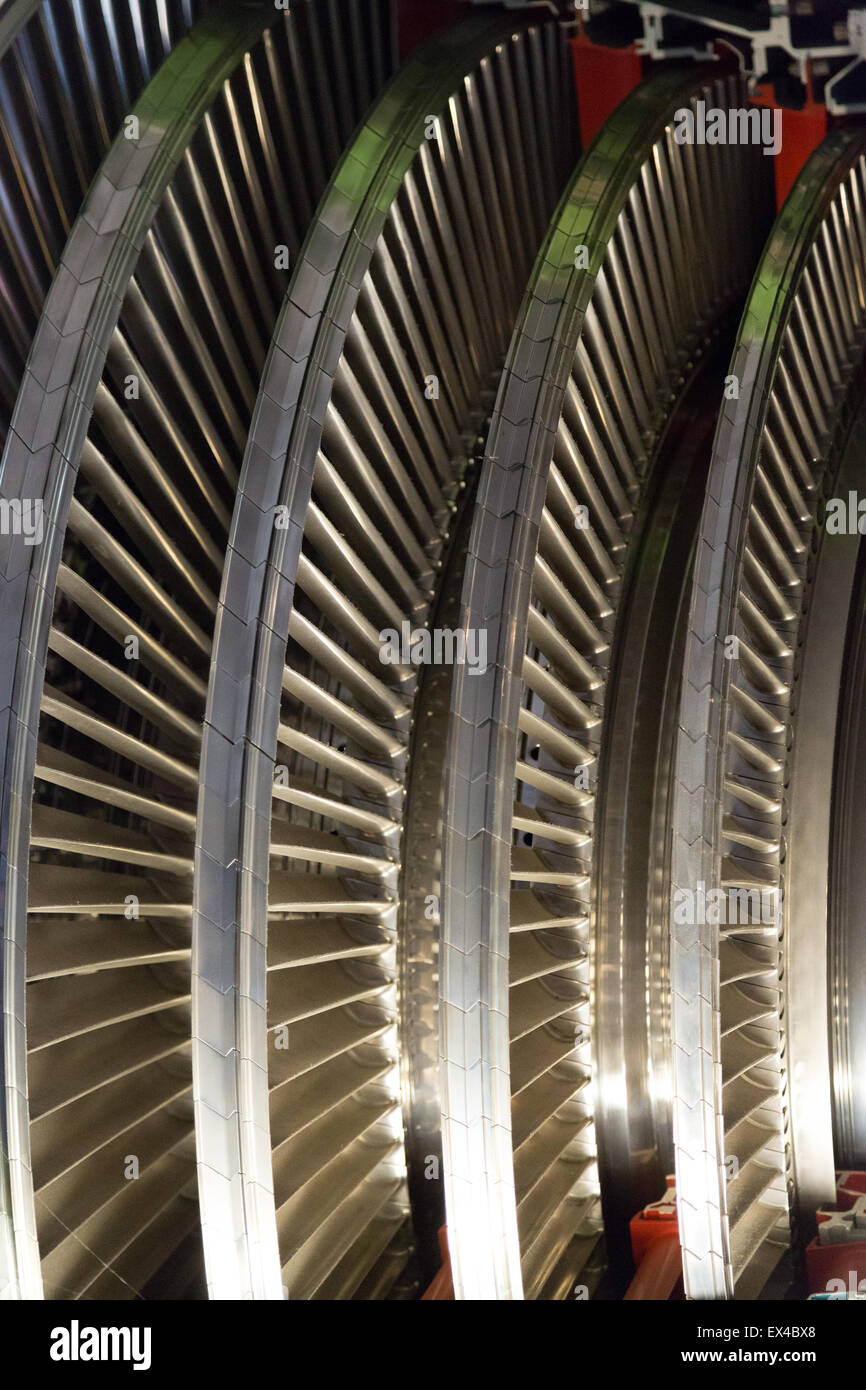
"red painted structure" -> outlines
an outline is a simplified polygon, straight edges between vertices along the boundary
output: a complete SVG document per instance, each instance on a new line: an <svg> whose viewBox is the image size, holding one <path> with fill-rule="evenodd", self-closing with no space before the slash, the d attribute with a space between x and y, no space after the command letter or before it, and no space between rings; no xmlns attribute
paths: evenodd
<svg viewBox="0 0 866 1390"><path fill-rule="evenodd" d="M757 86L755 90L754 101L759 105L782 110L782 138L780 151L775 158L775 172L777 208L781 207L805 162L827 133L827 111L824 105L813 101L811 72L808 77L806 101L802 109L780 108L775 100L772 85Z"/></svg>
<svg viewBox="0 0 866 1390"><path fill-rule="evenodd" d="M866 1172L839 1172L837 1176L836 1210L825 1209L817 1211L818 1235L808 1245L805 1253L807 1277L810 1293L826 1293L831 1280L841 1281L845 1292L866 1294L866 1228L862 1228L862 1224L866 1217ZM827 1228L830 1224L855 1233L852 1218L856 1207L861 1224L863 1238L829 1240Z"/></svg>
<svg viewBox="0 0 866 1390"><path fill-rule="evenodd" d="M666 1180L666 1192L659 1201L649 1204L630 1221L630 1233L636 1273L624 1297L625 1301L666 1300L683 1298L682 1265L677 1220L675 1181L670 1175Z"/></svg>
<svg viewBox="0 0 866 1390"><path fill-rule="evenodd" d="M595 44L588 36L580 20L580 30L571 42L582 147L589 145L604 122L640 81L645 72L645 62L634 43L621 48ZM805 161L827 133L827 112L823 104L814 101L810 74L807 83L807 97L802 109L779 107L770 84L758 86L754 94L755 104L782 110L782 145L775 162L777 208L781 206ZM471 0L396 0L398 42L401 59L434 33L471 12Z"/></svg>
<svg viewBox="0 0 866 1390"><path fill-rule="evenodd" d="M643 61L632 44L622 49L594 44L582 29L571 41L577 95L581 142L584 149L589 145L606 119L640 81L643 73Z"/></svg>

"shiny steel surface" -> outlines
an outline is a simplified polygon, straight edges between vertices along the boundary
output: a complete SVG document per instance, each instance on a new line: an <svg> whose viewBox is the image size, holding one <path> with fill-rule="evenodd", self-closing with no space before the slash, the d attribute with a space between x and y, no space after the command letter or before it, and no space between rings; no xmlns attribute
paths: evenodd
<svg viewBox="0 0 866 1390"><path fill-rule="evenodd" d="M78 0L15 1L0 18L0 321L0 448L3 443L45 294L58 265L73 222L102 156L149 79L207 6L207 0L168 0L156 6L143 0L113 0L96 6Z"/></svg>
<svg viewBox="0 0 866 1390"><path fill-rule="evenodd" d="M771 230L772 162L756 143L679 144L674 131L682 108L747 106L750 95L725 58L656 66L609 118L580 162L570 31L547 7L488 6L435 33L392 75L399 6L378 0L11 0L0 4L0 1072L0 1298L403 1301L449 1289L457 1299L643 1298L659 1284L633 1263L629 1220L675 1176L686 1297L755 1299L803 1289L803 1251L840 1168L866 1165L863 753L866 749L866 557L859 533L828 530L827 502L860 490L866 422L866 134L838 128L809 159ZM705 913L712 888L740 895L735 923Z"/></svg>
<svg viewBox="0 0 866 1390"><path fill-rule="evenodd" d="M862 701L857 685L843 683L844 662L857 659L845 654L849 623L856 624L855 569L858 563L859 535L831 536L818 532L809 576L808 607L801 627L802 650L796 665L792 707L793 735L787 784L786 865L786 1003L787 1063L790 1075L792 1210L797 1238L802 1245L815 1234L815 1210L835 1200L835 1168L853 1166L851 1146L838 1142L834 1153L834 1115L844 1128L845 1107L831 1094L831 1039L856 1047L856 1029L859 1025L862 974L856 969L859 909L848 886L832 883L832 861L846 843L849 855L857 817L845 824L852 805L834 791L834 778L846 777L851 748L836 742L843 721L856 722ZM862 411L851 429L850 407L839 412L826 452L824 488L841 497L859 485L865 439ZM835 908L838 926L845 904L849 913L846 929L854 946L854 959L834 962L830 926ZM815 1006L826 999L826 1009Z"/></svg>
<svg viewBox="0 0 866 1390"><path fill-rule="evenodd" d="M862 853L862 798L856 788L863 744L864 691L864 560L860 554L851 594L844 666L839 697L839 728L835 765L830 840L832 848L829 883L829 957L828 1004L831 1026L833 1134L836 1163L843 1168L862 1168L866 1159L866 1098L859 1058L863 1055L864 1039L863 987L866 976L862 920L864 857ZM864 445L863 413L860 409L853 427L847 454L857 459L858 473Z"/></svg>
<svg viewBox="0 0 866 1390"><path fill-rule="evenodd" d="M203 809L198 901L223 899L218 918L251 943L249 989L261 1001L267 951L268 1074L253 1072L259 1114L269 1101L275 1212L283 1282L292 1298L352 1296L396 1242L406 1259L407 1188L401 1100L413 1125L415 1076L432 1085L429 1065L410 1051L400 1084L397 931L435 933L435 914L407 927L400 880L405 789L417 680L412 666L382 664L380 630L428 623L438 564L469 442L483 417L485 391L502 358L522 279L571 154L570 79L557 27L468 21L419 50L374 106L337 172L292 281L264 371L236 510L224 594L206 732L202 806L226 806L225 782L209 779L208 752L220 750L219 778L235 775L244 790L228 838L212 851L208 835L224 827ZM265 1031L237 1037L239 1055L265 1045ZM435 405L423 392L431 373L440 383ZM249 687L236 685L241 660L253 671ZM224 601L237 587L244 596L244 613ZM411 1006L432 1021L430 997ZM405 876L401 885L421 905Z"/></svg>
<svg viewBox="0 0 866 1390"><path fill-rule="evenodd" d="M626 1085L605 1038L623 1028L616 986L605 984L602 1018L593 1007L594 971L621 973L622 925L606 908L599 936L593 848L599 791L604 788L604 714L625 562L647 467L684 367L703 346L708 327L744 284L751 264L747 238L718 250L734 187L753 212L753 236L760 236L767 174L753 148L680 147L672 139L673 112L704 94L733 106L739 90L733 80L669 71L640 86L606 124L575 173L546 239L519 317L487 444L464 592L463 626L487 628L495 660L483 678L458 672L453 703L446 819L442 988L444 1065L463 1081L446 1095L444 1128L452 1263L459 1297L543 1296L546 1280L574 1241L573 1279L600 1229L596 1113L599 1103L608 1131ZM642 921L639 974L646 972L646 928ZM589 269L576 268L580 246L588 248Z"/></svg>
<svg viewBox="0 0 866 1390"><path fill-rule="evenodd" d="M224 1150L201 1115L209 1094L194 1082L190 1064L190 928L198 758L214 616L237 476L264 351L287 278L276 262L280 243L296 256L308 216L376 80L385 14L377 8L363 20L350 0L322 16L307 3L284 15L267 5L219 8L173 51L135 108L138 138L117 137L99 171L47 299L17 404L2 470L4 497L39 487L48 533L44 546L9 545L20 580L20 657L12 668L14 721L7 745L9 854L5 920L7 950L23 960L28 838L37 868L30 873L27 963L10 978L7 1011L16 1018L18 1050L6 1056L20 1097L12 1150L14 1221L32 1237L22 1244L18 1290L38 1293L37 1238L47 1296L133 1297L160 1290L199 1293L202 1249L223 1236L200 1223L195 1180L197 1158L205 1197L224 1171ZM358 72L337 60L321 143L310 137L313 97L303 72L319 77L316 102L323 117L328 51L344 21L356 25ZM252 1288L260 1253L254 1245L246 1259ZM24 789L38 776L31 824ZM132 1154L143 1171L136 1182L123 1169ZM194 1038L210 1023L199 1015L191 1021ZM30 1135L23 1056L28 1054ZM42 649L50 676L41 691ZM193 1117L204 1132L194 1146ZM284 82L294 72L291 105Z"/></svg>
<svg viewBox="0 0 866 1390"><path fill-rule="evenodd" d="M829 555L836 538L820 535L817 502L832 491L847 393L863 346L863 135L837 131L809 160L775 224L753 284L730 369L740 383L739 399L724 402L716 437L695 568L674 800L673 883L693 892L698 882L725 888L764 890L780 906L774 922L759 919L755 907L733 927L672 925L672 961L676 1166L687 1296L756 1297L789 1240L788 1207L833 1196L827 1021L819 1003L825 995L828 794L834 717L832 672L840 669L846 602L811 608L825 590L839 598L850 585L853 550L845 545L815 571L814 547ZM739 659L725 660L723 636L739 637ZM736 1176L726 1181L725 1156L737 1158ZM831 574L846 565L849 578Z"/></svg>
<svg viewBox="0 0 866 1390"><path fill-rule="evenodd" d="M448 725L453 669L446 665L421 668L410 749L404 827L398 929L398 1001L401 1038L401 1083L405 1120L407 1177L419 1266L428 1285L440 1265L438 1234L446 1219L442 1174L441 1103L439 1076L439 932L441 925L442 873L441 829L444 801ZM430 627L457 628L460 620L460 598L476 478L473 470L467 490L464 484L457 498Z"/></svg>
<svg viewBox="0 0 866 1390"><path fill-rule="evenodd" d="M218 20L201 45L194 39L173 52L139 107L144 144L120 137L103 162L42 315L23 380L2 465L2 494L9 498L23 490L42 500L46 537L41 547L27 547L23 536L9 537L6 575L17 577L16 604L4 608L4 644L10 651L11 706L5 753L3 823L5 887L4 916L4 1013L14 1030L15 1048L6 1056L7 1076L17 1098L9 1141L12 1217L19 1245L10 1283L27 1297L41 1288L33 1191L41 1186L31 1156L25 1065L25 947L30 829L30 795L36 764L36 735L54 591L68 511L76 507L71 495L93 403L123 294L155 208L197 120L243 48L253 27L248 14L239 29ZM122 884L109 886L90 870L69 869L40 874L40 893L29 906L57 913L68 907L97 910L119 894ZM49 714L74 723L73 705L60 694ZM175 783L195 778L183 761L173 768ZM45 1185L63 1176L52 1167L45 1170ZM45 1044L62 1041L65 1031L61 1022L58 1036L50 1035Z"/></svg>
<svg viewBox="0 0 866 1390"><path fill-rule="evenodd" d="M596 830L593 1033L596 1063L595 1113L599 1142L599 1172L608 1263L618 1291L623 1292L635 1272L628 1223L635 1212L660 1198L673 1165L668 914L670 875L669 817L691 559L715 420L729 348L723 338L701 355L652 454L643 501L632 534L605 712L605 737L601 750Z"/></svg>

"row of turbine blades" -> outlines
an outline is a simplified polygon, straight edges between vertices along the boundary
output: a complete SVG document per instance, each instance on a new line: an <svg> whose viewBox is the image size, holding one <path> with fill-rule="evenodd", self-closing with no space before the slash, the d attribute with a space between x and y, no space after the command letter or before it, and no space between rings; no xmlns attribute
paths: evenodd
<svg viewBox="0 0 866 1390"><path fill-rule="evenodd" d="M568 38L553 16L486 13L444 30L396 67L389 0L299 0L289 5L120 0L95 7L13 0L0 17L0 318L3 787L0 804L4 1017L0 1277L13 1296L59 1298L416 1298L438 1273L443 1226L456 1298L569 1298L576 1287L623 1293L632 1272L627 1221L676 1177L687 1295L757 1297L799 1234L800 1207L833 1197L833 1109L829 1035L793 1033L833 933L794 892L812 830L810 761L834 759L836 721L813 716L822 698L797 653L826 626L841 670L857 577L855 544L839 578L822 534L822 503L852 463L866 299L864 140L835 135L808 164L772 233L772 166L756 145L679 145L675 115L697 104L744 106L743 82L720 64L663 69L635 89L580 158ZM774 905L734 925L680 920L671 903L701 883ZM832 786L821 796L829 856ZM860 1116L848 1086L847 1133Z"/></svg>

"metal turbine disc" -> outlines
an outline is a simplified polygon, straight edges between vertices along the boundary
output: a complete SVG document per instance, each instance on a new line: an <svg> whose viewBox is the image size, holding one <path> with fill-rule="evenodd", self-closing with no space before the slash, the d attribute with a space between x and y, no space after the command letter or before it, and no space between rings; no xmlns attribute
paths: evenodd
<svg viewBox="0 0 866 1390"><path fill-rule="evenodd" d="M757 271L729 371L739 384L739 398L724 402L716 436L695 566L673 808L672 980L677 1191L687 1296L757 1298L790 1241L789 1212L798 1242L807 1237L817 1204L835 1200L830 1049L824 999L829 996L836 1057L836 1124L863 1146L862 1109L852 1125L840 1051L847 1051L860 985L845 972L847 941L858 951L856 922L843 898L851 889L850 872L831 868L831 829L840 852L856 822L834 821L851 801L843 783L835 812L833 778L837 720L857 721L863 695L849 682L839 694L846 658L846 618L857 579L858 537L826 534L824 501L862 477L862 361L866 299L864 136L852 130L831 135L808 161L778 218ZM700 889L738 893L744 910L685 921L676 909ZM828 885L837 928L828 981ZM852 608L852 652L856 655L856 603Z"/></svg>
<svg viewBox="0 0 866 1390"><path fill-rule="evenodd" d="M285 289L281 255L294 261L320 194L375 86L386 76L389 9L345 0L325 8L303 2L284 14L269 4L215 9L173 50L130 114L139 125L117 136L100 167L62 256L38 325L0 470L1 496L39 500L45 541L34 547L21 534L4 538L4 669L8 723L3 786L5 1017L14 1046L5 1054L9 1167L10 1287L25 1296L126 1297L196 1293L202 1287L191 1059L190 948L198 765L214 620L238 474L266 345ZM208 1150L199 1145L200 1185L219 1180ZM351 58L342 45L347 26L357 39Z"/></svg>
<svg viewBox="0 0 866 1390"><path fill-rule="evenodd" d="M858 788L858 773L863 764L864 676L864 613L864 559L860 545L850 597L848 628L838 698L827 701L831 710L839 716L833 780L828 883L827 972L834 1149L835 1164L839 1170L862 1170L866 1164L866 1098L859 1060L864 1050L864 935L862 930L863 876L862 798ZM852 464L849 478L837 479L836 492L845 498L849 482L853 491L862 477L864 438L863 411L858 409L847 452ZM843 564L858 545L852 537L835 538ZM802 1229L809 1235L813 1211L803 1211L805 1204L801 1197ZM850 585L850 571L846 563L843 582ZM835 607L835 622L839 620L840 606Z"/></svg>
<svg viewBox="0 0 866 1390"><path fill-rule="evenodd" d="M204 1102L225 1118L215 1136L237 1165L204 1214L224 1249L243 1220L250 1242L270 1252L275 1230L280 1254L267 1268L267 1292L299 1299L382 1296L392 1289L411 1252L401 1098L410 1135L420 1092L428 1126L436 1040L418 1030L435 1025L435 918L420 914L402 854L419 682L409 661L383 661L385 630L426 630L456 493L499 370L531 260L574 154L573 83L559 26L502 19L468 21L418 51L374 106L336 173L294 273L263 374L235 510L208 698L197 850L194 1003L202 1017L233 987L242 1003L199 1052ZM397 938L418 940L426 970L398 980ZM229 1179L256 1185L256 1205L241 1206Z"/></svg>
<svg viewBox="0 0 866 1390"><path fill-rule="evenodd" d="M98 6L82 4L80 0L15 0L5 6L0 23L0 278L0 442L2 448L31 343L46 294L81 203L110 141L154 72L207 6L205 0L162 0L157 6L137 0L107 0Z"/></svg>
<svg viewBox="0 0 866 1390"><path fill-rule="evenodd" d="M665 970L660 930L647 934L648 906L655 887L644 863L631 919L605 899L594 848L597 836L612 836L607 783L618 754L607 725L624 666L620 625L643 526L648 484L666 467L663 435L678 396L718 322L743 293L768 219L768 166L753 146L681 146L672 138L675 112L700 100L731 107L747 100L737 80L706 70L662 72L640 86L608 121L576 170L547 235L519 316L488 437L463 591L463 629L486 631L492 659L484 676L458 669L452 712L445 822L445 891L441 970L444 1136L449 1238L458 1298L568 1297L601 1230L597 1148L617 1181L633 1186L638 1155L617 1125L617 1109L637 1101L664 1129L664 1097L651 1096L652 1074L623 1053L623 1011L637 1008L633 1026L643 1033L643 1058L666 1047L645 997L647 969ZM734 207L749 209L743 227L734 232Z"/></svg>
<svg viewBox="0 0 866 1390"><path fill-rule="evenodd" d="M390 82L394 28L391 1L11 0L0 6L0 653L0 980L4 1023L0 1115L0 1294L29 1298L412 1299L438 1272L445 1221L456 1298L567 1298L578 1284L617 1297L633 1278L629 1220L675 1176L687 1298L771 1298L797 1278L818 1207L835 1201L836 1171L866 1164L864 820L858 777L866 742L866 559L856 506L866 427L866 134L837 130L805 165L769 236L772 164L757 145L678 145L673 123L684 106L746 107L746 88L720 64L661 69L618 108L579 165L568 30L543 11L476 14L420 48Z"/></svg>

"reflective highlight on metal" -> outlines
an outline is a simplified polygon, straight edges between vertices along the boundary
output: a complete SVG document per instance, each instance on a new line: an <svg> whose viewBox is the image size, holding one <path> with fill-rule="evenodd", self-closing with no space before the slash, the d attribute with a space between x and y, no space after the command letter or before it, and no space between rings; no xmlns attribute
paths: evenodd
<svg viewBox="0 0 866 1390"><path fill-rule="evenodd" d="M193 1098L190 1058L190 931L197 767L213 622L237 474L267 340L286 284L276 256L281 241L296 255L308 217L375 81L386 11L375 9L360 23L357 6L347 2L321 21L309 3L284 15L267 5L221 7L173 51L131 114L138 127L117 137L98 172L49 292L18 399L2 467L2 495L40 498L46 534L41 546L10 536L6 576L20 633L7 638L13 706L7 743L5 945L16 967L5 975L7 1016L15 1021L16 1050L6 1056L17 1099L10 1142L12 1222L21 1233L16 1287L27 1297L39 1292L38 1244L47 1296L134 1297L146 1292L193 1293L201 1287L201 1251L224 1236L198 1220L192 1115L209 1101L201 1084ZM316 74L318 115L322 118L328 43L353 16L359 38L357 80L335 63L329 149L310 135L313 98L303 71ZM196 1155L212 1186L224 1165L224 1148L205 1127ZM236 1297L257 1286L258 1250L246 1251L247 1283L231 1286ZM291 110L282 75L295 72ZM37 794L30 819L29 787L36 776ZM31 922L24 964L24 910ZM27 879L28 848L39 867ZM193 1035L210 1020L193 1015Z"/></svg>
<svg viewBox="0 0 866 1390"><path fill-rule="evenodd" d="M605 788L604 728L624 572L649 462L685 369L704 348L709 327L744 287L767 214L767 174L754 147L680 147L672 138L674 112L698 99L733 107L743 96L735 81L706 72L666 72L642 84L608 121L575 173L540 254L513 338L487 444L464 587L463 627L485 626L495 658L482 678L458 671L453 702L446 817L442 1052L449 1083L442 1110L454 1289L463 1297L543 1297L546 1284L567 1295L601 1232L597 1144L615 1146L616 1112L637 1099L627 1091L621 1047L623 992L643 988L649 948L643 912L636 979L622 978L623 923L593 886L593 843ZM718 235L730 222L733 189L752 211L752 238ZM621 1185L640 1156L616 1149L615 1178ZM646 1054L653 1021L641 1000ZM603 973L602 1004L590 997ZM637 1089L653 1085L647 1067Z"/></svg>
<svg viewBox="0 0 866 1390"><path fill-rule="evenodd" d="M674 802L673 884L692 893L699 883L738 893L748 909L732 923L671 924L676 1166L686 1294L694 1298L757 1297L790 1240L789 1208L797 1230L834 1191L827 1016L819 1006L827 991L827 903L831 773L846 614L853 580L857 544L822 531L822 503L855 464L844 448L860 380L864 309L864 139L859 132L836 132L811 157L776 222L755 277L729 371L739 381L739 398L722 403L695 563L695 587L689 623ZM829 979L838 1044L840 979ZM725 637L738 638L738 655L726 660ZM762 913L752 892L777 910Z"/></svg>
<svg viewBox="0 0 866 1390"><path fill-rule="evenodd" d="M721 315L709 330L712 339L684 363L664 429L654 446L629 542L608 682L595 814L592 1003L599 1179L605 1227L605 1251L611 1290L625 1295L635 1274L630 1225L632 1215L658 1200L672 1167L669 938L669 821L675 740L679 714L679 682L690 591L690 564L703 496L717 408L729 351L730 315Z"/></svg>
<svg viewBox="0 0 866 1390"><path fill-rule="evenodd" d="M830 1045L835 1162L842 1168L862 1169L866 1161L866 1090L858 1058L864 1056L866 1017L863 1007L863 982L866 978L862 921L864 857L859 847L863 844L863 802L857 786L862 760L864 724L864 639L864 557L859 556L851 590L846 643L838 703L839 730L836 748L830 833L831 857L829 872L829 959L828 1004L831 1024ZM846 454L859 479L865 446L863 407L857 413ZM857 545L846 537L848 553ZM842 479L839 485L840 491L850 479ZM835 711L836 699L831 699L830 708ZM841 608L836 607L836 623Z"/></svg>
<svg viewBox="0 0 866 1390"><path fill-rule="evenodd" d="M615 111L581 160L567 6L489 3L458 23L447 0L257 0L0 0L0 1298L318 1300L663 1298L693 1299L800 1297L817 1266L804 1250L843 1170L866 1165L864 823L859 778L866 738L866 517L858 509L866 426L866 133L838 128L811 157L772 227L773 183L793 172L798 141L771 160L748 120L727 121L721 144L679 143L682 108L745 109L751 97L724 52L662 65L650 44L645 79ZM396 46L421 30L434 35L394 72ZM616 72L623 52L578 70Z"/></svg>
<svg viewBox="0 0 866 1390"><path fill-rule="evenodd" d="M151 76L207 6L206 0L165 0L156 7L143 0L107 0L98 6L81 4L81 0L12 0L0 18L0 444L1 448L45 295L100 158Z"/></svg>
<svg viewBox="0 0 866 1390"><path fill-rule="evenodd" d="M397 1050L418 1021L433 1027L429 978L415 981L398 1020L397 937L415 931L432 944L438 913L407 923L423 902L400 875L406 776L418 680L408 660L384 664L380 631L425 628L469 440L485 415L485 394L502 357L530 257L574 152L570 74L557 25L524 26L500 19L469 21L428 44L407 64L371 111L333 179L292 281L262 378L233 525L206 726L198 901L222 902L199 927L203 938L232 924L248 948L249 991L262 1008L267 956L268 1061L263 1030L242 1032L235 1045L249 1067L257 1115L269 1104L275 1211L283 1283L290 1298L362 1296L370 1282L386 1291L404 1268L411 1249L401 1100L412 1129L418 1088L435 1084L428 1060L409 1051L401 1079ZM238 809L223 841L225 805ZM424 396L432 371L439 393Z"/></svg>

